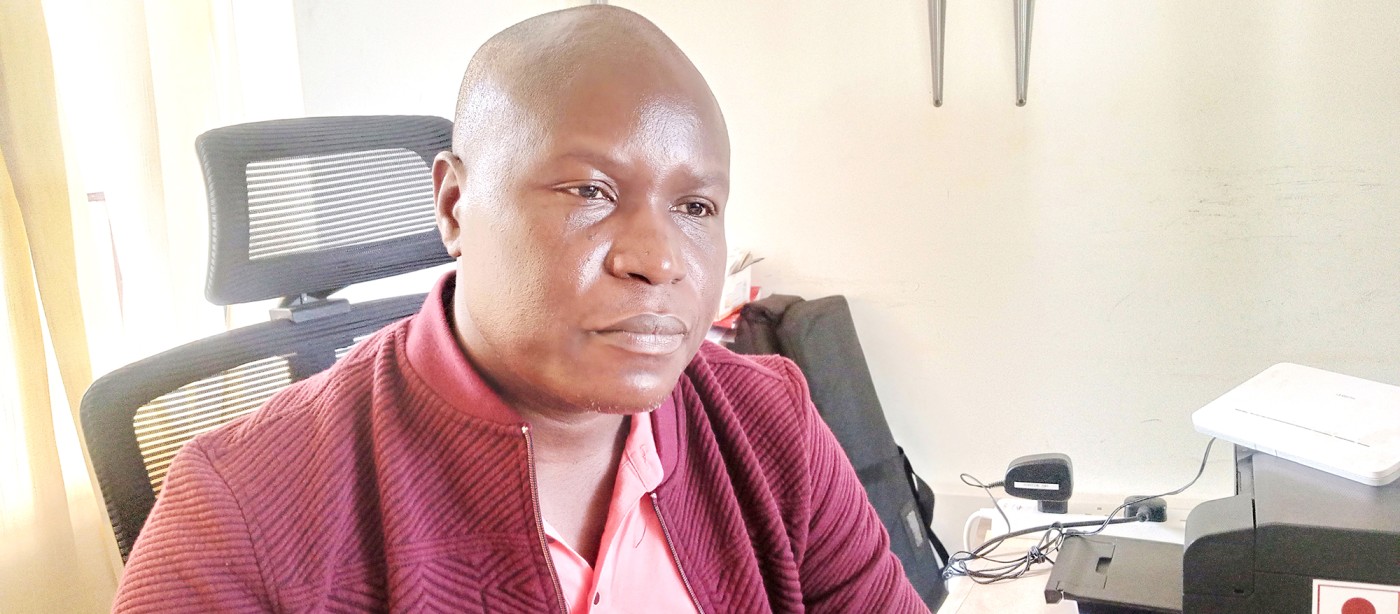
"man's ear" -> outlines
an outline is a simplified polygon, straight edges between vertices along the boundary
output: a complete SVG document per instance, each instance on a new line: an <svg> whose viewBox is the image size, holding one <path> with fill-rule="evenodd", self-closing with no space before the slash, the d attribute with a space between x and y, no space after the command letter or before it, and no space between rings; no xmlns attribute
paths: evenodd
<svg viewBox="0 0 1400 614"><path fill-rule="evenodd" d="M461 235L461 227L455 216L456 206L461 196L461 187L464 181L464 166L456 155L449 151L443 151L435 157L432 170L436 224L447 252L454 258L460 257L462 252L459 243Z"/></svg>

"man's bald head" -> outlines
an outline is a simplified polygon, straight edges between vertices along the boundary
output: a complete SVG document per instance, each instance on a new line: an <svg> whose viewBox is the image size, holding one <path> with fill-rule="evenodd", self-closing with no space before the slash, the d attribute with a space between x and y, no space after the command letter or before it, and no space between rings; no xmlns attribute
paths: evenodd
<svg viewBox="0 0 1400 614"><path fill-rule="evenodd" d="M725 265L724 212L728 201L730 156L728 136L716 100L696 68L658 28L633 12L604 6L589 6L546 14L508 28L485 43L470 63L461 87L452 152L438 153L433 170L438 225L448 252L459 259L452 309L458 339L475 367L522 416L646 411L661 404L701 345L718 305Z"/></svg>
<svg viewBox="0 0 1400 614"><path fill-rule="evenodd" d="M542 138L563 102L571 94L594 95L605 89L622 88L645 89L651 95L690 106L725 131L722 114L704 78L675 43L653 23L630 10L604 5L591 5L547 13L522 21L494 35L477 50L464 74L456 104L453 151L470 164L484 147L498 156L504 143L520 144Z"/></svg>

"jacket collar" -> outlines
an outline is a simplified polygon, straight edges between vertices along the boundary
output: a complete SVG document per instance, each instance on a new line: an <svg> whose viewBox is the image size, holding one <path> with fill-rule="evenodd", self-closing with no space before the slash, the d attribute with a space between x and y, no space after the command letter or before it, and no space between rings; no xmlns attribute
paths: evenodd
<svg viewBox="0 0 1400 614"><path fill-rule="evenodd" d="M409 321L406 346L409 365L438 396L462 413L504 425L522 425L526 422L507 405L473 368L457 340L450 316L450 306L455 287L455 273L450 272L441 277L428 295L419 313Z"/></svg>
<svg viewBox="0 0 1400 614"><path fill-rule="evenodd" d="M489 385L474 369L458 341L451 318L451 303L455 290L455 272L449 272L439 279L427 296L421 311L407 323L406 353L409 365L435 394L459 412L495 423L508 426L519 426L527 424ZM665 478L671 476L684 449L679 414L685 402L685 375L660 407L650 413L657 452L662 464ZM698 355L691 364L701 359Z"/></svg>

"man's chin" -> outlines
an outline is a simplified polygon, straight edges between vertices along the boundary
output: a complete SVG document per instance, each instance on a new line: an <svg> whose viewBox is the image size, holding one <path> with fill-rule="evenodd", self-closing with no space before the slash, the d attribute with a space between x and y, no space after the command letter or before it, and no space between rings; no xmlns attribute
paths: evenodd
<svg viewBox="0 0 1400 614"><path fill-rule="evenodd" d="M573 394L569 394L575 407L602 414L625 415L646 413L662 405L676 388L686 365L646 365L642 366L613 364L614 369L599 369L586 373L574 373L574 382L585 386L574 387Z"/></svg>
<svg viewBox="0 0 1400 614"><path fill-rule="evenodd" d="M589 408L594 412L609 415L622 415L629 416L647 413L656 409L662 405L664 401L646 406L620 405L595 405Z"/></svg>
<svg viewBox="0 0 1400 614"><path fill-rule="evenodd" d="M621 378L613 385L589 395L584 405L590 411L614 415L633 415L651 411L661 406L672 393L678 379L678 377L665 378L657 376Z"/></svg>
<svg viewBox="0 0 1400 614"><path fill-rule="evenodd" d="M614 390L612 394L605 394L593 395L585 405L588 410L600 413L614 415L631 415L649 412L661 406L671 394L675 384L667 388L653 387L649 389L626 391L631 393L617 394L621 389Z"/></svg>

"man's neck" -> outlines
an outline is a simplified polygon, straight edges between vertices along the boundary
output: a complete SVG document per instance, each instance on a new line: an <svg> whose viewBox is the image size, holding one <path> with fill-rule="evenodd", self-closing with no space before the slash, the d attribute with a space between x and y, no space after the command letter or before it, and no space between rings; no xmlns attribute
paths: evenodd
<svg viewBox="0 0 1400 614"><path fill-rule="evenodd" d="M543 517L584 560L594 566L600 548L616 474L630 425L626 416L591 412L558 414L517 408L517 412L531 424L540 511Z"/></svg>
<svg viewBox="0 0 1400 614"><path fill-rule="evenodd" d="M593 412L546 410L516 406L516 410L530 425L537 464L547 465L560 464L575 464L611 460L618 456L624 446L629 424L626 416Z"/></svg>

